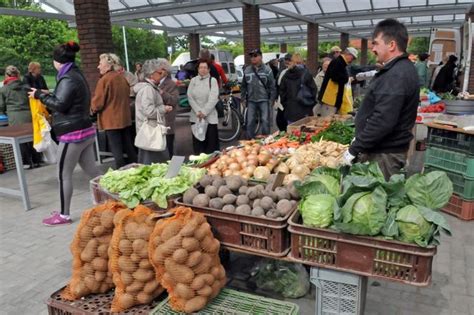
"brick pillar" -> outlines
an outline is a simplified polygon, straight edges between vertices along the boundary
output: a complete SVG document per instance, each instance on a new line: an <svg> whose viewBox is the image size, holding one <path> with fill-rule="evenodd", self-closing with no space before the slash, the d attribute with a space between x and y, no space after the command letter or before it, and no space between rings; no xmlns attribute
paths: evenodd
<svg viewBox="0 0 474 315"><path fill-rule="evenodd" d="M243 40L245 60L245 64L250 64L250 58L247 53L252 49L260 48L260 30L259 5L254 5L245 4L242 8L243 20Z"/></svg>
<svg viewBox="0 0 474 315"><path fill-rule="evenodd" d="M287 53L287 44L285 43L280 43L280 52L283 53Z"/></svg>
<svg viewBox="0 0 474 315"><path fill-rule="evenodd" d="M468 79L468 83L467 90L470 94L474 94L474 40L472 41L471 52L471 56L470 69L469 74L463 74L469 76ZM471 7L470 11L466 16L466 20L471 19L471 26L472 28L472 23L474 23L474 5L472 6Z"/></svg>
<svg viewBox="0 0 474 315"><path fill-rule="evenodd" d="M368 40L364 38L362 38L361 41L361 50L360 65L367 65L368 61Z"/></svg>
<svg viewBox="0 0 474 315"><path fill-rule="evenodd" d="M341 33L340 38L340 47L342 50L346 49L349 45L349 34L345 33Z"/></svg>
<svg viewBox="0 0 474 315"><path fill-rule="evenodd" d="M306 65L308 69L312 75L316 75L318 67L318 41L319 29L319 25L315 23L308 23L307 28L307 58Z"/></svg>
<svg viewBox="0 0 474 315"><path fill-rule="evenodd" d="M81 60L81 67L87 80L92 93L94 93L96 84L99 78L99 72L97 68L100 54L113 51L112 36L108 0L74 0L75 16L79 41L81 48L80 52Z"/></svg>
<svg viewBox="0 0 474 315"><path fill-rule="evenodd" d="M199 34L193 33L192 33L188 35L189 46L190 56L191 60L196 59L199 57L200 45L200 39Z"/></svg>

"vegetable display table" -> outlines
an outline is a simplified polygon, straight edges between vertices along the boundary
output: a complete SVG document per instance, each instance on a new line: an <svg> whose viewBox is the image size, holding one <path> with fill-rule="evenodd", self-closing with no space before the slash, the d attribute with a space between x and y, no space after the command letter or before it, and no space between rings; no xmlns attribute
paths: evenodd
<svg viewBox="0 0 474 315"><path fill-rule="evenodd" d="M26 180L24 173L21 153L20 144L34 141L33 140L33 134L32 123L14 126L4 127L0 128L0 143L12 145L13 149L17 173L20 186L20 190L3 187L0 187L0 193L16 196L21 196L23 204L26 211L31 209L31 206L28 193Z"/></svg>

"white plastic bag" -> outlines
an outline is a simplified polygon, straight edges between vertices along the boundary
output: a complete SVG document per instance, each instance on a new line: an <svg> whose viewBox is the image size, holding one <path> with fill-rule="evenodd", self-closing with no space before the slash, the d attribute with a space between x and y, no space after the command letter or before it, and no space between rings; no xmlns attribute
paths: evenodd
<svg viewBox="0 0 474 315"><path fill-rule="evenodd" d="M42 151L43 157L43 161L48 164L56 164L57 162L58 146L51 138L50 140L45 146L44 150Z"/></svg>
<svg viewBox="0 0 474 315"><path fill-rule="evenodd" d="M191 126L191 129L194 136L200 141L204 141L206 137L207 127L208 129L208 123L205 119L201 119Z"/></svg>

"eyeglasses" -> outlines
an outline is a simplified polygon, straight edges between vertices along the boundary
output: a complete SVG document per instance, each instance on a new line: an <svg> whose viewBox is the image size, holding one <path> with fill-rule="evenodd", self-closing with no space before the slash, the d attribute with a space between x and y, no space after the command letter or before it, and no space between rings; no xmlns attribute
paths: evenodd
<svg viewBox="0 0 474 315"><path fill-rule="evenodd" d="M253 58L258 56L258 54L250 54L250 57Z"/></svg>

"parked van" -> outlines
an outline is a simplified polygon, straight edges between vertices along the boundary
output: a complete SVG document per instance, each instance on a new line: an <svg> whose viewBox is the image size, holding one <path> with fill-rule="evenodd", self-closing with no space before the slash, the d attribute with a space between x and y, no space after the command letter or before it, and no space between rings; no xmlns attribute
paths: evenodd
<svg viewBox="0 0 474 315"><path fill-rule="evenodd" d="M262 60L265 64L274 59L278 59L283 58L286 54L287 53L274 52L270 52L268 53L263 53L262 56ZM238 55L234 60L235 65L238 67L242 67L245 63L245 56L243 55Z"/></svg>
<svg viewBox="0 0 474 315"><path fill-rule="evenodd" d="M209 52L215 56L215 61L221 65L229 80L233 81L237 80L237 74L232 54L228 51L219 50L215 50L211 49ZM173 61L172 66L174 75L178 71L180 66L185 64L191 60L189 52L183 52Z"/></svg>
<svg viewBox="0 0 474 315"><path fill-rule="evenodd" d="M441 61L451 55L455 55L459 59L461 55L461 35L459 29L437 29L433 28L431 32L430 41L430 55L428 63L429 66L434 66L438 65Z"/></svg>

